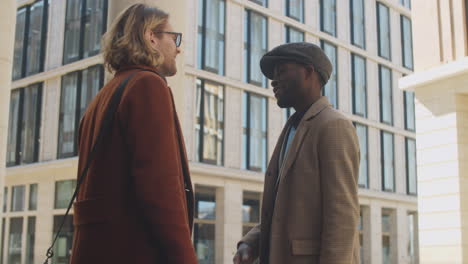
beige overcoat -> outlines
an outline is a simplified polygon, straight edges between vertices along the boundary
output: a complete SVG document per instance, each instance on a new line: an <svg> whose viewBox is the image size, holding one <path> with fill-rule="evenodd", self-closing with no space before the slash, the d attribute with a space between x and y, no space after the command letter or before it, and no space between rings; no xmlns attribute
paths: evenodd
<svg viewBox="0 0 468 264"><path fill-rule="evenodd" d="M358 139L353 125L343 114L332 108L326 97L322 97L313 104L304 115L298 127L294 138L280 168L279 160L290 119L283 130L278 141L266 172L262 208L261 223L250 231L241 241L253 247L256 256L260 257L261 264L359 264L359 238L357 229L359 216L358 189L358 180L360 156Z"/></svg>

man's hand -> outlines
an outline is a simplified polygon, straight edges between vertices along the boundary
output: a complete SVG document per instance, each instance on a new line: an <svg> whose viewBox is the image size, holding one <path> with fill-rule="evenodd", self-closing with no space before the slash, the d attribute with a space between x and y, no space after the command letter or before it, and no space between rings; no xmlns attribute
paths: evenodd
<svg viewBox="0 0 468 264"><path fill-rule="evenodd" d="M245 243L241 243L233 259L233 263L236 264L251 264L254 262L253 253L251 247Z"/></svg>

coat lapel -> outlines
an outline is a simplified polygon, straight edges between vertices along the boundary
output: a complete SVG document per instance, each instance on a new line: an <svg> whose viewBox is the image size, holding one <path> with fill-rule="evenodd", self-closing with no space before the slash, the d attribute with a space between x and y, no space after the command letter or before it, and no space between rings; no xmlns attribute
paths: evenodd
<svg viewBox="0 0 468 264"><path fill-rule="evenodd" d="M286 176L289 169L290 169L294 162L304 139L307 134L310 127L306 125L306 122L313 118L321 112L325 108L330 106L328 99L323 95L319 100L314 103L305 114L300 123L296 131L296 135L295 135L290 147L284 158L283 165L278 175L279 179L276 183L275 189L277 188L281 180ZM284 142L282 140L277 142Z"/></svg>

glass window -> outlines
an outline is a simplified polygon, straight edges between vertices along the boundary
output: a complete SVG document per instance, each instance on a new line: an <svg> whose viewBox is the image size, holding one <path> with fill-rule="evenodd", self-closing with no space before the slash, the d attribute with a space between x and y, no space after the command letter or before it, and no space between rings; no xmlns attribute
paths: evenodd
<svg viewBox="0 0 468 264"><path fill-rule="evenodd" d="M245 169L264 172L266 170L267 160L267 101L266 97L258 96L244 91L242 102L243 108L243 153L242 158L243 164L242 168Z"/></svg>
<svg viewBox="0 0 468 264"><path fill-rule="evenodd" d="M268 46L267 25L267 18L251 10L246 10L245 13L246 19L245 23L244 52L244 58L247 67L244 67L244 78L246 82L265 88L267 87L267 80L260 70L259 62L261 58L267 51Z"/></svg>
<svg viewBox="0 0 468 264"><path fill-rule="evenodd" d="M21 256L22 246L23 221L23 217L13 217L15 218L10 218L9 238L8 247L8 259L7 263L12 264L21 264L22 262Z"/></svg>
<svg viewBox="0 0 468 264"><path fill-rule="evenodd" d="M107 0L86 0L85 6L84 27L84 47L83 56L84 58L88 57L93 56L99 53L101 46L101 39L102 35L106 28L105 28L107 16L106 14L107 10Z"/></svg>
<svg viewBox="0 0 468 264"><path fill-rule="evenodd" d="M268 0L249 0L256 3L264 7L268 7Z"/></svg>
<svg viewBox="0 0 468 264"><path fill-rule="evenodd" d="M412 70L413 68L413 56L412 35L412 29L411 20L405 16L401 15L401 32L402 50L403 66L407 68Z"/></svg>
<svg viewBox="0 0 468 264"><path fill-rule="evenodd" d="M55 184L55 204L54 208L57 209L62 209L67 208L75 190L76 186L76 180L64 180L62 181L57 181Z"/></svg>
<svg viewBox="0 0 468 264"><path fill-rule="evenodd" d="M65 33L63 63L66 64L98 54L100 49L101 37L105 30L107 17L107 0L67 0L65 24Z"/></svg>
<svg viewBox="0 0 468 264"><path fill-rule="evenodd" d="M197 255L198 263L203 264L215 264L215 230L216 208L216 189L202 186L195 186L195 216L194 225L193 242Z"/></svg>
<svg viewBox="0 0 468 264"><path fill-rule="evenodd" d="M44 1L40 1L33 4L30 8L30 21L28 33L27 63L26 64L26 73L28 76L42 71L43 64L44 58L44 49L41 47L45 45L45 32L47 27L45 23L46 19L45 14Z"/></svg>
<svg viewBox="0 0 468 264"><path fill-rule="evenodd" d="M392 244L391 233L393 228L392 223L392 211L387 209L383 209L382 212L382 258L383 264L391 264L392 262L391 250Z"/></svg>
<svg viewBox="0 0 468 264"><path fill-rule="evenodd" d="M29 187L29 205L28 209L31 210L37 210L37 204L38 188L38 184L30 184Z"/></svg>
<svg viewBox="0 0 468 264"><path fill-rule="evenodd" d="M17 11L17 21L15 33L14 53L13 64L13 80L28 76L43 71L45 58L46 33L47 29L47 24L48 0L39 0L30 5L23 7Z"/></svg>
<svg viewBox="0 0 468 264"><path fill-rule="evenodd" d="M389 133L390 132L381 131L381 155L382 177L382 188L384 191L388 191L395 192L395 186L394 163L394 138L393 134Z"/></svg>
<svg viewBox="0 0 468 264"><path fill-rule="evenodd" d="M400 0L400 4L409 9L411 9L411 0Z"/></svg>
<svg viewBox="0 0 468 264"><path fill-rule="evenodd" d="M40 138L39 137L40 121L42 101L42 84L33 84L26 88L22 88L12 91L11 96L8 143L7 148L7 166L32 163L38 160Z"/></svg>
<svg viewBox="0 0 468 264"><path fill-rule="evenodd" d="M5 233L6 217L2 218L2 222L1 237L0 255L0 263L2 264L4 263L3 258L4 260L4 253L5 237Z"/></svg>
<svg viewBox="0 0 468 264"><path fill-rule="evenodd" d="M38 158L38 153L39 135L41 110L42 92L42 84L36 84L31 86L24 90L23 113L21 131L21 143L20 162L24 164L36 162Z"/></svg>
<svg viewBox="0 0 468 264"><path fill-rule="evenodd" d="M391 36L390 29L390 21L389 8L378 1L377 6L377 24L378 46L378 54L379 56L389 60L391 59L391 49L390 45L391 41L390 34Z"/></svg>
<svg viewBox="0 0 468 264"><path fill-rule="evenodd" d="M364 0L351 0L351 40L352 44L361 48L365 48L365 17Z"/></svg>
<svg viewBox="0 0 468 264"><path fill-rule="evenodd" d="M330 60L332 64L332 72L328 81L326 85L322 89L322 95L326 96L334 108L338 108L338 80L337 71L338 67L337 54L337 49L334 45L322 40L321 43L322 48Z"/></svg>
<svg viewBox="0 0 468 264"><path fill-rule="evenodd" d="M286 15L300 22L304 23L304 0L286 0Z"/></svg>
<svg viewBox="0 0 468 264"><path fill-rule="evenodd" d="M198 39L198 68L202 69L222 75L224 75L225 40L225 0L199 0Z"/></svg>
<svg viewBox="0 0 468 264"><path fill-rule="evenodd" d="M365 58L354 54L352 54L352 84L353 98L352 96L353 104L353 114L365 117L367 116L367 91L366 68L366 63Z"/></svg>
<svg viewBox="0 0 468 264"><path fill-rule="evenodd" d="M67 216L64 220L64 216L60 215L54 216L53 237L55 237L61 225L62 221L65 221L62 229L54 247L54 255L52 259L52 263L57 264L70 264L70 259L72 247L73 237L73 216Z"/></svg>
<svg viewBox="0 0 468 264"><path fill-rule="evenodd" d="M360 264L364 264L364 225L363 213L363 209L361 206L360 210L360 214L358 226L359 234L360 252Z"/></svg>
<svg viewBox="0 0 468 264"><path fill-rule="evenodd" d="M359 179L358 184L359 182L359 187L366 188L368 188L368 131L367 126L356 123L355 124L356 130L359 141L360 149L360 160Z"/></svg>
<svg viewBox="0 0 468 264"><path fill-rule="evenodd" d="M289 108L284 108L283 110L284 116L284 120L283 125L285 125L289 118L295 113L295 109L291 107Z"/></svg>
<svg viewBox="0 0 468 264"><path fill-rule="evenodd" d="M285 26L285 32L286 36L285 37L286 43L297 42L304 42L304 33L294 28L289 26Z"/></svg>
<svg viewBox="0 0 468 264"><path fill-rule="evenodd" d="M82 116L83 116L88 105L96 95L102 86L104 77L102 65L95 65L84 70L70 73L62 77L62 83L60 99L59 125L58 142L58 158L65 158L75 156L77 153L77 129Z"/></svg>
<svg viewBox="0 0 468 264"><path fill-rule="evenodd" d="M407 253L409 258L409 262L410 264L414 264L419 263L418 260L418 226L417 213L415 212L410 212L412 213L408 213L408 244L407 249L408 249Z"/></svg>
<svg viewBox="0 0 468 264"><path fill-rule="evenodd" d="M13 186L12 188L11 207L11 211L13 212L24 211L25 205L25 186L23 185L19 185L21 186Z"/></svg>
<svg viewBox="0 0 468 264"><path fill-rule="evenodd" d="M381 122L389 125L393 125L393 99L392 90L393 92L392 85L392 73L390 69L384 66L379 65L379 84L380 90L379 88L380 94L380 118Z"/></svg>
<svg viewBox="0 0 468 264"><path fill-rule="evenodd" d="M223 166L224 134L224 87L222 86L205 80L197 79L196 108L195 140L196 150L196 159L198 162L202 162L220 166Z"/></svg>
<svg viewBox="0 0 468 264"><path fill-rule="evenodd" d="M3 212L7 212L7 207L8 191L8 187L4 187L3 202Z"/></svg>
<svg viewBox="0 0 468 264"><path fill-rule="evenodd" d="M261 206L260 207L261 194L254 192L249 192L245 191L243 194L242 217L243 225L243 229L242 234L243 236L249 232L252 227L256 226L260 222L260 218Z"/></svg>
<svg viewBox="0 0 468 264"><path fill-rule="evenodd" d="M321 31L325 32L333 36L336 36L336 0L320 0L320 5Z"/></svg>
<svg viewBox="0 0 468 264"><path fill-rule="evenodd" d="M26 264L34 264L34 257L35 241L36 217L32 216L28 217L27 229L26 244Z"/></svg>
<svg viewBox="0 0 468 264"><path fill-rule="evenodd" d="M405 128L406 130L415 131L415 111L414 92L408 91L404 91L405 109Z"/></svg>
<svg viewBox="0 0 468 264"><path fill-rule="evenodd" d="M414 139L406 138L406 160L407 182L407 193L412 195L416 195L417 193L417 177L416 156L416 142Z"/></svg>
<svg viewBox="0 0 468 264"><path fill-rule="evenodd" d="M21 97L22 89L16 89L11 92L10 100L9 119L7 147L6 162L7 166L11 166L16 165L19 160L19 141L20 137L18 136L20 129L19 125L21 124L20 115L21 102L22 96Z"/></svg>
<svg viewBox="0 0 468 264"><path fill-rule="evenodd" d="M16 19L15 40L14 45L13 68L13 81L20 78L24 75L23 68L25 56L24 53L26 51L25 46L27 43L26 41L27 39L25 35L26 31L27 7L23 7L17 11Z"/></svg>
<svg viewBox="0 0 468 264"><path fill-rule="evenodd" d="M58 156L60 158L74 156L76 152L75 141L75 132L77 124L76 115L76 106L77 96L78 78L79 72L74 72L66 75L62 77L62 83L60 101L59 124L59 133Z"/></svg>

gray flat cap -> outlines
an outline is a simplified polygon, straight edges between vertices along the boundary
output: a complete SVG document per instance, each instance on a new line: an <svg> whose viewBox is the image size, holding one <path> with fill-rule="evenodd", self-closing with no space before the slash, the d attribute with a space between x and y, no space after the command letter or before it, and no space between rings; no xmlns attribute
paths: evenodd
<svg viewBox="0 0 468 264"><path fill-rule="evenodd" d="M297 42L295 43L289 43L278 46L263 55L260 61L260 67L264 75L269 79L273 79L274 71L275 67L278 62L295 62L308 65L312 65L316 71L320 76L322 80L322 84L325 85L328 81L333 69L332 65L328 57L320 47L314 44L306 42Z"/></svg>

